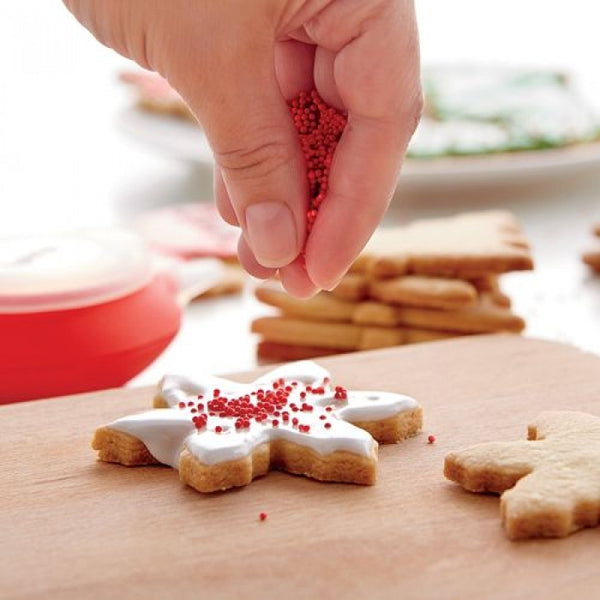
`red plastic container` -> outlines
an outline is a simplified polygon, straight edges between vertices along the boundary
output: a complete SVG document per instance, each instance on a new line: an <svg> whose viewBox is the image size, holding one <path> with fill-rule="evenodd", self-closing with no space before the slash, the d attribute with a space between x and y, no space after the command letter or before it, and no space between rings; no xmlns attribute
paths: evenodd
<svg viewBox="0 0 600 600"><path fill-rule="evenodd" d="M168 345L179 329L182 311L178 297L179 287L175 277L167 272L157 272L145 247L138 237L130 232L110 230L50 237L0 239L0 404L121 386L151 363Z"/></svg>

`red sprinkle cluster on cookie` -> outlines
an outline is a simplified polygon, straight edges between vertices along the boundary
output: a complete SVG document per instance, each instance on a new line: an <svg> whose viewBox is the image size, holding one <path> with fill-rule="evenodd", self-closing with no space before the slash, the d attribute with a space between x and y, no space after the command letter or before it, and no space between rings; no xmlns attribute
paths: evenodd
<svg viewBox="0 0 600 600"><path fill-rule="evenodd" d="M347 116L343 113L325 103L316 90L309 92L301 92L291 101L290 106L294 124L299 136L302 150L306 163L310 194L307 212L307 234L312 230L319 208L327 195L329 172L334 153L347 122Z"/></svg>
<svg viewBox="0 0 600 600"><path fill-rule="evenodd" d="M190 418L198 431L205 430L209 416L232 419L235 430L244 430L250 427L252 420L276 428L282 423L286 424L290 423L302 433L310 433L310 425L301 423L302 413L312 413L315 407L310 402L310 396L321 396L325 394L325 387L329 382L327 377L320 386L305 385L299 394L300 398L309 400L298 403L288 401L292 391L302 384L296 381L287 384L283 379L274 381L271 388L261 388L248 394L235 397L228 397L221 395L221 390L217 389L212 390L211 399L203 403L203 395L198 396L198 401L179 402L178 408L187 409L194 415ZM347 390L341 386L335 386L334 400L347 401ZM323 426L327 429L332 427L325 414L319 418L324 421ZM219 425L214 428L215 433L222 433L225 429ZM327 406L325 410L330 413L333 407Z"/></svg>

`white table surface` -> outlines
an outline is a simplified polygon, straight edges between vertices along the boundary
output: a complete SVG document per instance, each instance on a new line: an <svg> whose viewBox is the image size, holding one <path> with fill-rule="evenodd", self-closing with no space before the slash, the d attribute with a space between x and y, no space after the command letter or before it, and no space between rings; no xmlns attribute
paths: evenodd
<svg viewBox="0 0 600 600"><path fill-rule="evenodd" d="M127 92L116 82L116 73L129 64L95 42L84 29L77 25L59 2L31 1L0 4L0 209L0 235L60 231L71 228L123 224L141 210L170 203L210 198L210 172L157 154L120 133L115 125L118 114L131 102ZM502 207L515 211L534 246L536 272L506 275L503 288L513 297L515 310L528 319L527 335L567 341L600 354L600 279L593 279L579 261L580 253L592 239L589 230L594 221L600 222L600 174L588 173L564 177L549 177L545 182L515 184L509 181L493 188L433 189L426 191L401 187L387 220L392 223L422 216L450 214L464 209ZM600 70L597 65L599 8L587 0L573 0L568 4L542 0L493 2L417 0L421 31L423 61L429 63L474 60L564 68L576 73L584 91L600 99ZM255 367L255 340L248 330L252 317L268 312L247 292L242 296L201 302L187 308L180 333L164 354L132 383L152 383L167 370L189 373L199 370L219 373Z"/></svg>

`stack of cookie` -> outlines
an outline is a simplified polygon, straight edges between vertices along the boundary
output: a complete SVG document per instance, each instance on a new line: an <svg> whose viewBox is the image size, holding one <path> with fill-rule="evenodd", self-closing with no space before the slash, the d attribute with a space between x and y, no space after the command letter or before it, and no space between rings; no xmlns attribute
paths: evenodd
<svg viewBox="0 0 600 600"><path fill-rule="evenodd" d="M590 250L583 255L583 261L591 267L596 273L600 274L600 240L598 240L595 249ZM595 235L600 239L600 224L597 224L594 230Z"/></svg>
<svg viewBox="0 0 600 600"><path fill-rule="evenodd" d="M280 315L258 318L252 324L252 331L261 335L257 353L262 361L284 361L352 351L365 350L472 334L500 332L519 333L525 328L524 320L511 311L509 298L499 290L498 276L505 272L532 269L533 263L528 245L514 216L504 211L486 211L445 218L417 221L405 227L385 229L376 234L338 286L332 292L322 292L307 301L288 296L279 286L265 285L258 287L255 294L260 301L279 309Z"/></svg>

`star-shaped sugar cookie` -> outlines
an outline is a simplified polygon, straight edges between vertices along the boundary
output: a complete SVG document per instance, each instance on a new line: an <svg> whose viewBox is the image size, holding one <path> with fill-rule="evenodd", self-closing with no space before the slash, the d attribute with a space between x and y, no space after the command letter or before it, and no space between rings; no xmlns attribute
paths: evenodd
<svg viewBox="0 0 600 600"><path fill-rule="evenodd" d="M528 440L509 442L497 442L480 444L446 456L444 472L447 478L474 492L493 492L502 494L500 505L502 518L508 537L512 540L541 537L564 537L581 528L598 526L600 519L600 417L581 412L559 411L542 412L535 423L528 427Z"/></svg>
<svg viewBox="0 0 600 600"><path fill-rule="evenodd" d="M92 444L101 460L127 465L166 464L178 469L181 480L203 493L244 485L273 468L304 475L320 480L370 484L375 483L378 443L396 442L417 433L421 429L422 415L420 406L410 397L389 392L351 391L332 385L330 374L323 368L309 360L284 365L247 385L209 376L194 380L179 376L166 376L161 382L154 402L155 410L119 419L96 431Z"/></svg>

